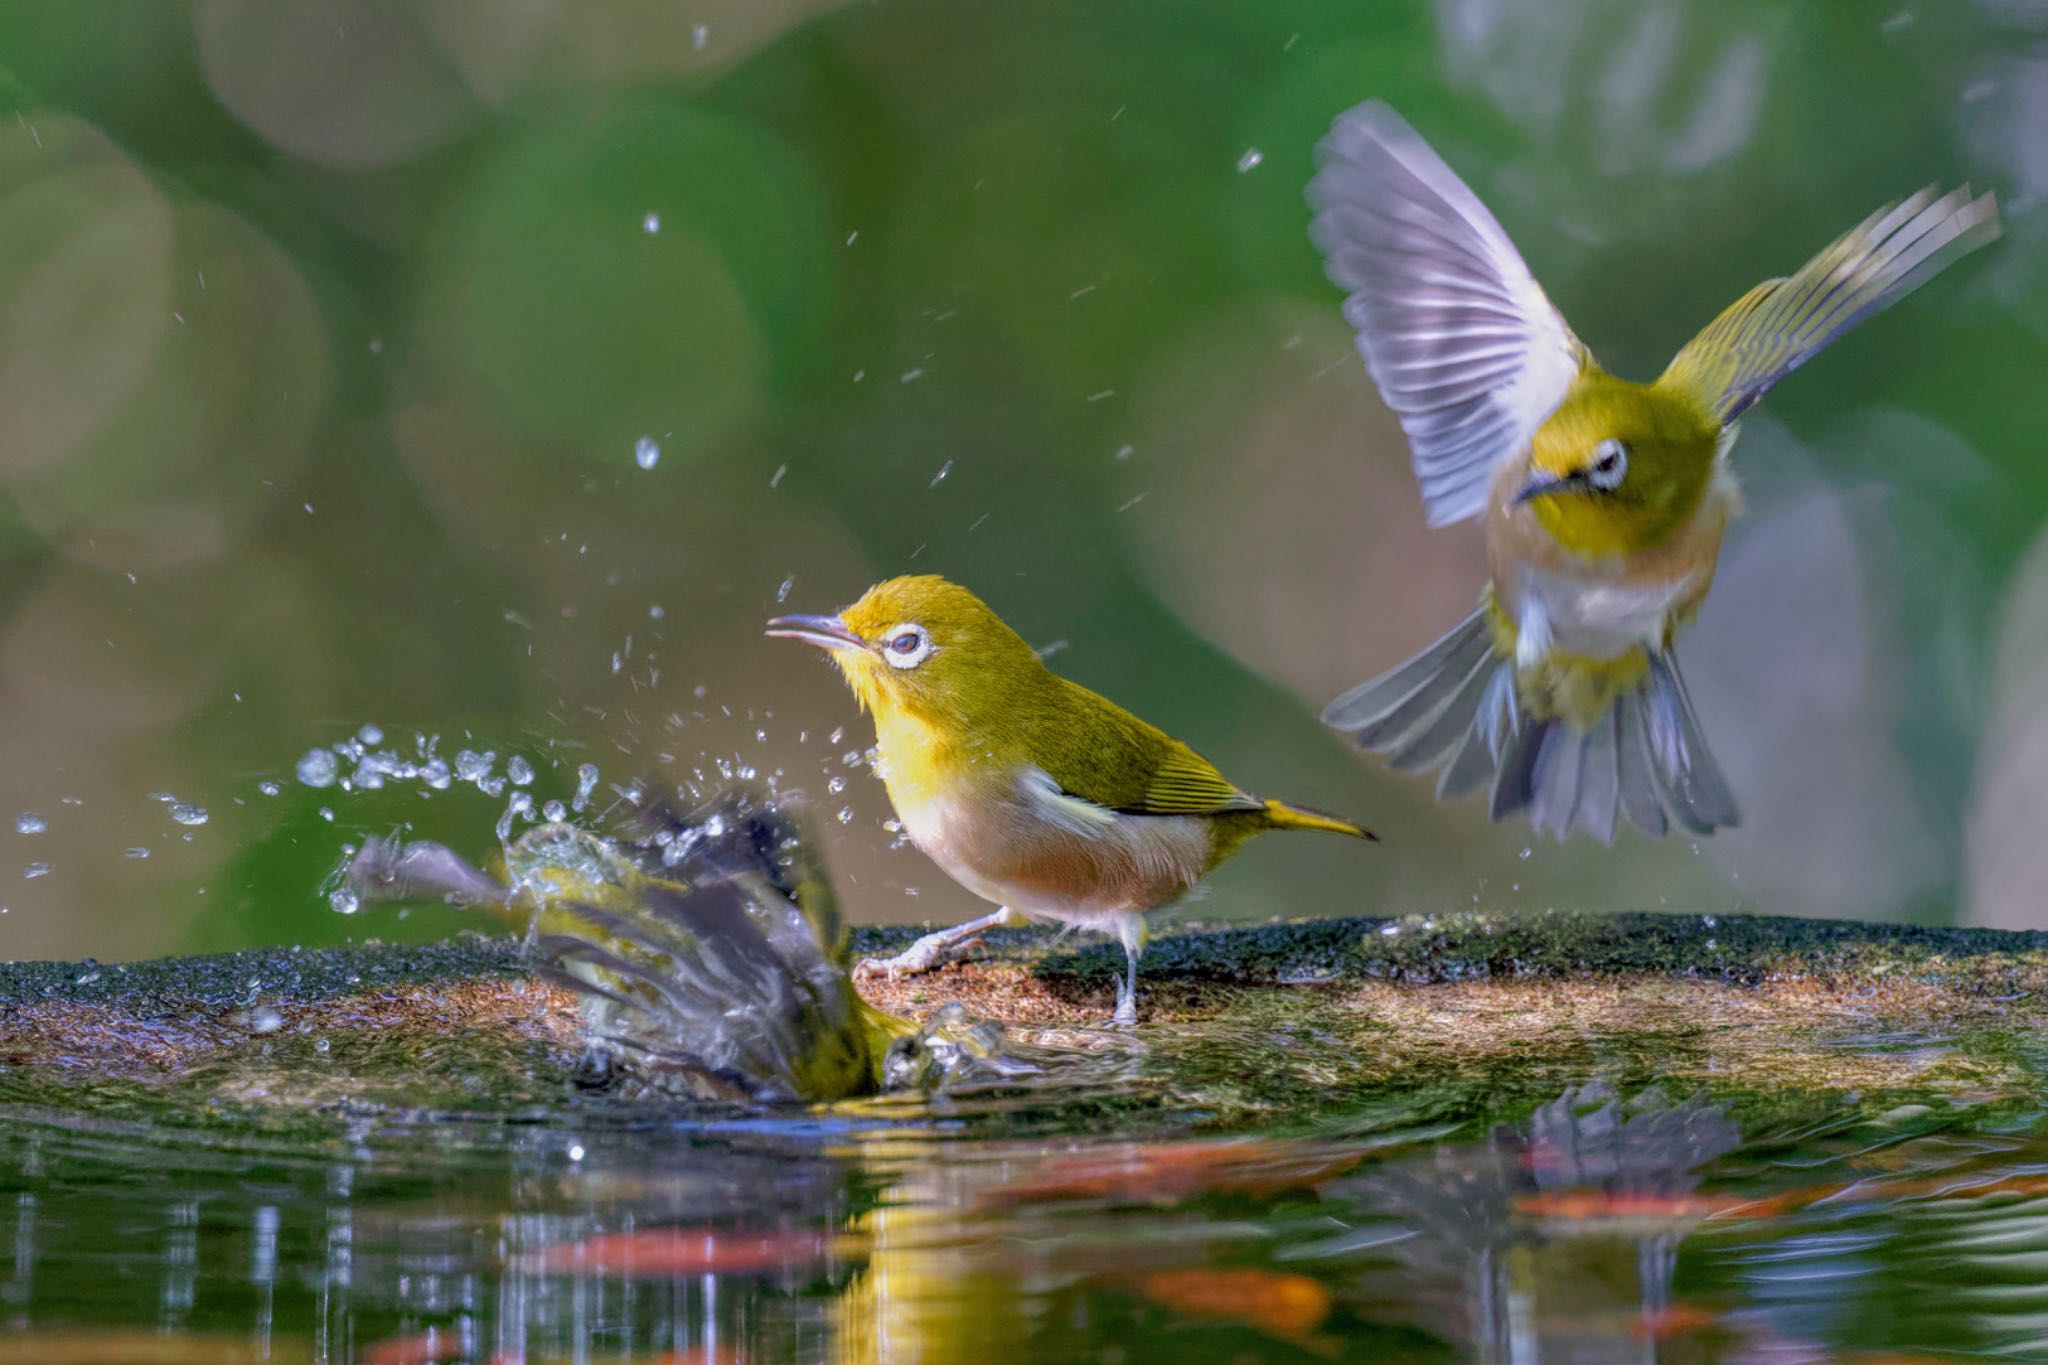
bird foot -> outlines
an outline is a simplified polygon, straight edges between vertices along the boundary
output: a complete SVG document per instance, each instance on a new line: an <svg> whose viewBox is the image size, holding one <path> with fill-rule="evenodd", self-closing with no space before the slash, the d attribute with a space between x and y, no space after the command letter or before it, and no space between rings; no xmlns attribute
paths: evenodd
<svg viewBox="0 0 2048 1365"><path fill-rule="evenodd" d="M978 933L962 937L944 932L935 932L921 937L902 952L890 958L864 958L855 964L852 975L856 981L882 977L894 982L899 976L921 974L964 958L969 950L980 945L983 939Z"/></svg>

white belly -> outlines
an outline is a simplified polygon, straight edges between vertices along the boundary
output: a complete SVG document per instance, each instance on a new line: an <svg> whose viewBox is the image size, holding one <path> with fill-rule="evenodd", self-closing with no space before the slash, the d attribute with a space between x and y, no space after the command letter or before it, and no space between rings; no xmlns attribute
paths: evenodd
<svg viewBox="0 0 2048 1365"><path fill-rule="evenodd" d="M1021 913L1086 927L1105 928L1126 917L1172 903L1197 882L1206 866L1212 834L1206 821L1193 817L1128 816L1064 795L1041 771L1030 769L1005 793L897 801L897 812L913 842L954 880L983 898Z"/></svg>
<svg viewBox="0 0 2048 1365"><path fill-rule="evenodd" d="M1526 666L1554 650L1600 658L1615 658L1639 646L1662 647L1670 615L1686 597L1693 583L1690 573L1665 582L1625 583L1594 573L1583 575L1523 566L1519 594L1518 653Z"/></svg>

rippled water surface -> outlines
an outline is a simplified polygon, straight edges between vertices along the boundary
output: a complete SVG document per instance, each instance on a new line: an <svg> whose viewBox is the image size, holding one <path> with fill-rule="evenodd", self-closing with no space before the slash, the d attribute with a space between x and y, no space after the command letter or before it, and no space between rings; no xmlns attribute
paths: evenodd
<svg viewBox="0 0 2048 1365"><path fill-rule="evenodd" d="M281 1037L166 1080L131 1083L0 1072L0 1361L1103 1360L1893 1361L1983 1353L2038 1360L2048 1344L2048 1140L2038 1102L2039 1049L2009 1036L1870 1035L1838 1043L1846 1051L1996 1054L2005 1082L1972 1091L1666 1094L1642 1049L1590 1037L1578 1063L1377 1091L1348 1065L1372 1035L1312 1021L1284 1029L1202 1025L1038 1035L1053 1059L1038 1078L972 1093L778 1111L715 1110L622 1093L576 1073L572 1058L482 1034L424 1045L371 1036Z"/></svg>

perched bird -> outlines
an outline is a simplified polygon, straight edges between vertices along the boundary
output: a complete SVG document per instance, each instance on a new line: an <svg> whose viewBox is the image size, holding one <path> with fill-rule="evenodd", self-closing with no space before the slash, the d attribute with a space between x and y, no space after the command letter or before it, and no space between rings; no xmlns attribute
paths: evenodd
<svg viewBox="0 0 2048 1365"><path fill-rule="evenodd" d="M1757 284L1687 344L1656 381L1638 385L1603 371L1545 296L1498 222L1430 147L1386 105L1371 101L1342 114L1319 149L1319 170L1309 188L1313 238L1345 300L1366 366L1406 432L1430 525L1481 518L1492 572L1477 609L1409 662L1333 700L1323 719L1403 770L1443 769L1437 792L1445 799L1488 787L1494 820L1525 809L1535 830L1565 838L1575 825L1611 842L1621 814L1653 837L1675 824L1700 835L1737 823L1737 804L1705 744L1673 650L1673 638L1709 591L1725 526L1741 505L1728 457L1740 415L1781 379L1851 328L2000 231L1993 196L1928 189L1878 211L1790 276Z"/></svg>
<svg viewBox="0 0 2048 1365"><path fill-rule="evenodd" d="M1147 936L1144 914L1177 900L1254 835L1276 829L1319 830L1373 839L1358 825L1246 793L1193 750L1099 695L1049 671L1034 650L969 590L932 575L883 581L837 616L782 616L770 621L767 634L804 641L827 651L876 727L880 771L899 819L915 844L961 885L1003 908L984 918L925 937L888 963L863 963L858 970L922 971L948 960L989 928L1039 917L1109 933L1123 944L1128 962L1115 1010L1118 1022L1134 1021L1136 968Z"/></svg>

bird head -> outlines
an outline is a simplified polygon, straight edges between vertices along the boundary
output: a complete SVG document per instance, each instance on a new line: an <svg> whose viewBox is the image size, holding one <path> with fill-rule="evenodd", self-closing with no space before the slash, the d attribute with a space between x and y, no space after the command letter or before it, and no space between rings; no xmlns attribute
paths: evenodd
<svg viewBox="0 0 2048 1365"><path fill-rule="evenodd" d="M800 640L825 650L844 676L863 708L882 716L904 710L928 722L958 723L1004 703L1018 685L1044 673L1037 653L969 590L933 574L894 578L878 584L835 616L780 616L768 622L768 635Z"/></svg>
<svg viewBox="0 0 2048 1365"><path fill-rule="evenodd" d="M1685 522L1698 507L1712 473L1720 429L1708 414L1680 396L1602 375L1584 376L1534 435L1526 481L1514 496L1514 505L1526 507L1564 548L1583 556L1616 555L1657 545Z"/></svg>

